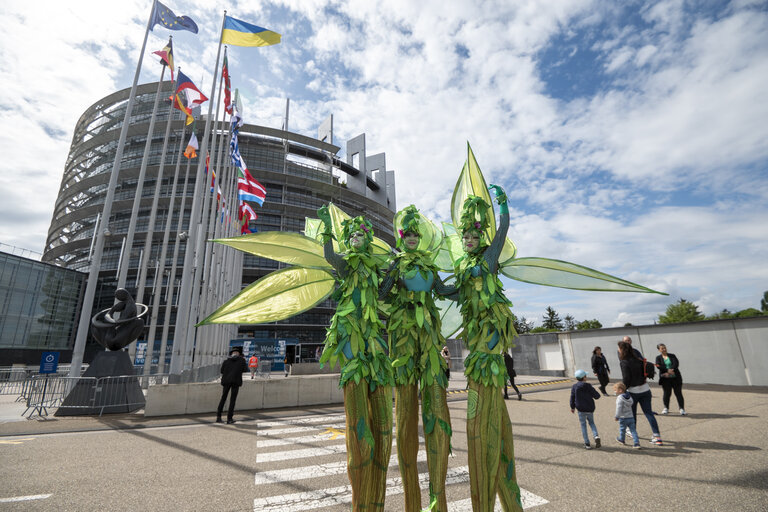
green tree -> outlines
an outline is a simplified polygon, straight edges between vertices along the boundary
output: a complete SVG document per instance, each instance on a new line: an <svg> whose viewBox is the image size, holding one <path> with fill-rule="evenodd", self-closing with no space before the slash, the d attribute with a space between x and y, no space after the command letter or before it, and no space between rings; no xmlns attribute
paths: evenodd
<svg viewBox="0 0 768 512"><path fill-rule="evenodd" d="M518 318L517 316L513 314L513 320L515 329L518 334L522 334L529 333L533 327L534 322L532 321L529 322L524 316Z"/></svg>
<svg viewBox="0 0 768 512"><path fill-rule="evenodd" d="M660 314L658 320L660 324L664 324L690 322L704 320L705 316L699 311L698 306L693 303L681 298L678 302L669 305L666 310L665 314Z"/></svg>
<svg viewBox="0 0 768 512"><path fill-rule="evenodd" d="M739 311L732 316L738 318L745 318L761 316L765 313L755 308L749 308Z"/></svg>
<svg viewBox="0 0 768 512"><path fill-rule="evenodd" d="M577 323L576 328L577 330L596 329L602 328L602 324L596 319L586 320Z"/></svg>
<svg viewBox="0 0 768 512"><path fill-rule="evenodd" d="M723 309L723 310L713 315L707 317L706 319L708 320L727 319L734 318L735 314L731 312L727 309Z"/></svg>
<svg viewBox="0 0 768 512"><path fill-rule="evenodd" d="M628 322L624 324L624 327L631 327L634 325L630 322Z"/></svg>
<svg viewBox="0 0 768 512"><path fill-rule="evenodd" d="M573 316L569 314L564 319L564 330L569 331L576 330L576 321Z"/></svg>
<svg viewBox="0 0 768 512"><path fill-rule="evenodd" d="M556 328L550 329L549 329L543 326L538 326L540 327L535 327L530 330L530 334L542 333L553 332L558 332L561 330Z"/></svg>
<svg viewBox="0 0 768 512"><path fill-rule="evenodd" d="M559 331L563 329L563 323L561 319L555 310L548 306L546 309L545 314L543 318L543 323L542 327L549 331L556 330L554 331Z"/></svg>
<svg viewBox="0 0 768 512"><path fill-rule="evenodd" d="M765 291L761 300L761 309L763 313L764 314L768 314L768 291Z"/></svg>

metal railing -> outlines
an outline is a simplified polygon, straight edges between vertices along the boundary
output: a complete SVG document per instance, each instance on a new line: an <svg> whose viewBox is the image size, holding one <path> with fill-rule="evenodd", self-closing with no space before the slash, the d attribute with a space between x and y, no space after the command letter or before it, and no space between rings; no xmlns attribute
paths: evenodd
<svg viewBox="0 0 768 512"><path fill-rule="evenodd" d="M67 409L80 410L84 414L95 414L97 410L100 416L105 412L128 412L144 405L145 399L142 390L150 385L168 383L168 374L160 374L147 376L137 375L113 376L99 378L93 377L79 377L36 375L28 379L25 390L27 408L22 415L30 415L48 416L48 409L61 407L65 400Z"/></svg>
<svg viewBox="0 0 768 512"><path fill-rule="evenodd" d="M269 379L271 377L271 373L272 361L270 360L261 359L257 368L256 377Z"/></svg>
<svg viewBox="0 0 768 512"><path fill-rule="evenodd" d="M29 366L25 367L18 366L14 367L0 367L0 395L18 395L17 402L26 401L26 391L29 385L29 379L35 376L39 375L39 367L35 366ZM68 376L70 365L59 365L56 376ZM83 365L81 369L81 376L89 366Z"/></svg>

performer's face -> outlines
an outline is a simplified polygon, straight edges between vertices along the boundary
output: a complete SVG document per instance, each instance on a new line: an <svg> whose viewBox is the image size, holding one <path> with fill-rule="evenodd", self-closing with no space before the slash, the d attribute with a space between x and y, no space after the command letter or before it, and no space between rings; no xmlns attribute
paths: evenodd
<svg viewBox="0 0 768 512"><path fill-rule="evenodd" d="M463 235L462 239L463 245L465 252L470 253L477 251L479 247L480 241L480 237L478 232L474 231L466 231Z"/></svg>
<svg viewBox="0 0 768 512"><path fill-rule="evenodd" d="M362 231L358 230L350 234L349 245L354 248L359 249L363 247L365 239L365 235Z"/></svg>
<svg viewBox="0 0 768 512"><path fill-rule="evenodd" d="M409 231L404 234L403 238L403 242L406 250L414 250L418 247L420 235L411 231Z"/></svg>

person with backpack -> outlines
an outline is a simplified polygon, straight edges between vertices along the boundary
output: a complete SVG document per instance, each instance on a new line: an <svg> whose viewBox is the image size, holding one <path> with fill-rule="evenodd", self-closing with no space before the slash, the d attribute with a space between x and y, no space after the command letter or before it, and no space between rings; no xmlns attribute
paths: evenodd
<svg viewBox="0 0 768 512"><path fill-rule="evenodd" d="M623 341L619 343L619 356L622 375L622 381L626 386L629 393L633 400L632 407L633 416L636 420L637 405L639 404L652 430L652 435L650 442L658 446L662 446L663 444L660 434L660 430L652 409L652 394L648 385L646 375L645 361L634 353L630 343Z"/></svg>

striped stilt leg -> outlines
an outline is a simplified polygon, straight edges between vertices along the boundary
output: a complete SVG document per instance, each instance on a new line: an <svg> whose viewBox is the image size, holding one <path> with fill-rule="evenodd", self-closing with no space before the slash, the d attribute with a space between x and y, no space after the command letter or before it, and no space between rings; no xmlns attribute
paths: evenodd
<svg viewBox="0 0 768 512"><path fill-rule="evenodd" d="M470 484L473 512L492 512L496 501L498 473L501 449L501 406L502 398L498 388L479 384L470 379L469 384L467 412L467 426Z"/></svg>
<svg viewBox="0 0 768 512"><path fill-rule="evenodd" d="M371 471L370 488L366 490L369 500L369 511L383 511L386 494L386 480L392 445L392 388L388 386L379 386L369 395L371 418L371 425L375 444Z"/></svg>
<svg viewBox="0 0 768 512"><path fill-rule="evenodd" d="M350 381L344 385L344 400L346 415L346 443L348 463L347 468L349 480L352 488L352 510L356 512L367 511L367 507L369 498L366 493L366 489L370 485L372 461L373 444L369 426L369 412L367 391L368 383L363 381L357 385L354 381Z"/></svg>
<svg viewBox="0 0 768 512"><path fill-rule="evenodd" d="M395 386L396 406L397 452L400 473L404 488L405 512L419 512L421 508L421 492L418 477L417 457L419 444L418 435L418 388L416 384Z"/></svg>
<svg viewBox="0 0 768 512"><path fill-rule="evenodd" d="M426 446L428 468L430 480L430 503L434 498L437 504L432 510L436 512L447 512L447 502L445 492L445 485L451 436L450 417L446 401L446 390L436 382L431 383L422 390L422 407Z"/></svg>

